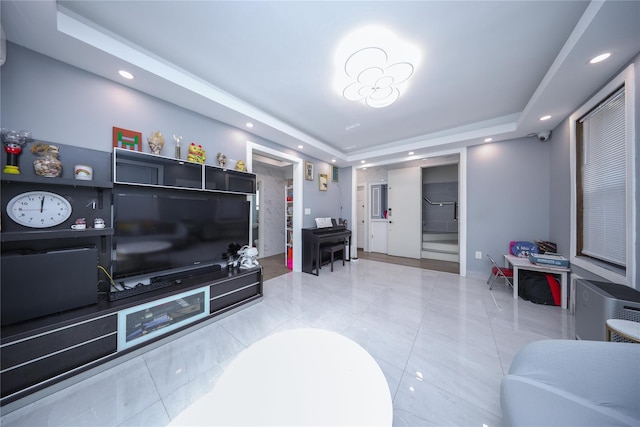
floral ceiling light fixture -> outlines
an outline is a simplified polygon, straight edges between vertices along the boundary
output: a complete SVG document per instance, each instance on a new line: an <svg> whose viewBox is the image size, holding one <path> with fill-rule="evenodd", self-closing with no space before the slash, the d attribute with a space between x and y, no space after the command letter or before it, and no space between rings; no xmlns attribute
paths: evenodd
<svg viewBox="0 0 640 427"><path fill-rule="evenodd" d="M414 72L420 58L420 51L412 45L400 39L394 34L388 30L380 27L366 27L348 34L339 45L336 55L336 76L335 87L344 98L350 101L363 102L367 105L374 108L382 108L390 105L398 99L402 89L406 89L407 82Z"/></svg>

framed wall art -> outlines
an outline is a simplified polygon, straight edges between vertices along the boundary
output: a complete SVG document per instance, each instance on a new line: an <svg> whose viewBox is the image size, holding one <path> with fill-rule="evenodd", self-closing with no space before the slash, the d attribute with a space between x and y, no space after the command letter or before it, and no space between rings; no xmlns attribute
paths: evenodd
<svg viewBox="0 0 640 427"><path fill-rule="evenodd" d="M338 182L339 180L339 170L337 166L332 166L332 181L334 182Z"/></svg>
<svg viewBox="0 0 640 427"><path fill-rule="evenodd" d="M328 189L328 175L326 174L319 174L319 190L322 191L327 191Z"/></svg>
<svg viewBox="0 0 640 427"><path fill-rule="evenodd" d="M313 162L305 161L305 180L313 181L314 179L314 166Z"/></svg>
<svg viewBox="0 0 640 427"><path fill-rule="evenodd" d="M125 149L136 151L142 151L142 136L141 132L138 132L121 128L113 127L113 146Z"/></svg>

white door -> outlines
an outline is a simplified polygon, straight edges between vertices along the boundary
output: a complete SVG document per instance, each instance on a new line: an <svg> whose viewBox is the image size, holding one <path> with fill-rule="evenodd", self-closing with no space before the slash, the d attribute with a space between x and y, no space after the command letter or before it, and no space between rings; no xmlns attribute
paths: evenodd
<svg viewBox="0 0 640 427"><path fill-rule="evenodd" d="M357 248L364 248L365 228L365 186L358 186L357 191L357 200L356 204L357 216Z"/></svg>
<svg viewBox="0 0 640 427"><path fill-rule="evenodd" d="M371 233L370 250L372 252L387 254L388 252L388 226L386 220L372 220L370 224Z"/></svg>
<svg viewBox="0 0 640 427"><path fill-rule="evenodd" d="M410 168L388 170L388 255L421 259L421 253L421 170L420 166Z"/></svg>

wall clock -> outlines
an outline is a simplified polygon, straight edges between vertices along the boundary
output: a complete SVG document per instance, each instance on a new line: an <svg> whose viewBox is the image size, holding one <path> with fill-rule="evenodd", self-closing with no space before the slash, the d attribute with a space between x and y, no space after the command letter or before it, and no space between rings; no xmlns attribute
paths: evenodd
<svg viewBox="0 0 640 427"><path fill-rule="evenodd" d="M52 227L61 224L69 218L72 212L72 207L68 200L62 196L54 193L43 191L32 191L19 194L11 199L7 204L6 211L9 217L18 224L28 227L35 228L43 228Z"/></svg>

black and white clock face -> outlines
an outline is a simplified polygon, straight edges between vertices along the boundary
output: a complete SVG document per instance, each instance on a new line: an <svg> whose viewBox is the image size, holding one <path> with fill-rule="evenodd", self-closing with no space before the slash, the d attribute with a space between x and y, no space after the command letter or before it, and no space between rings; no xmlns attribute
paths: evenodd
<svg viewBox="0 0 640 427"><path fill-rule="evenodd" d="M55 226L61 224L69 218L72 212L72 207L68 200L62 196L54 193L42 191L33 191L20 194L11 199L7 205L6 210L9 217L17 223L27 227L38 228L45 228Z"/></svg>

